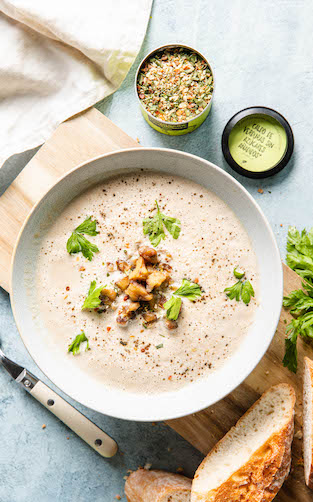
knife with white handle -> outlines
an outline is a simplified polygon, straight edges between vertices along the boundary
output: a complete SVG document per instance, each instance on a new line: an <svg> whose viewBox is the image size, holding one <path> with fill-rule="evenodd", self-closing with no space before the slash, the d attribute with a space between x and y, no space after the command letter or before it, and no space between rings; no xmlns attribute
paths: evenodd
<svg viewBox="0 0 313 502"><path fill-rule="evenodd" d="M20 366L5 356L0 348L0 364L6 369L13 379L17 382L44 406L50 411L72 430L82 439L101 455L108 458L115 455L118 448L117 443L85 416L72 406L64 399L26 369Z"/></svg>

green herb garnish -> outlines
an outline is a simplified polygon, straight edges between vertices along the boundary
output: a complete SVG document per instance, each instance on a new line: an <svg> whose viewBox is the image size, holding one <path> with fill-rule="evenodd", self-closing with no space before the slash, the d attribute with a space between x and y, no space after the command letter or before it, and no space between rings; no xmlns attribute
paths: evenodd
<svg viewBox="0 0 313 502"><path fill-rule="evenodd" d="M226 287L224 291L229 298L229 299L233 300L235 297L236 301L240 301L241 296L242 284L243 284L242 281L238 281L238 282L233 285L233 286L227 288Z"/></svg>
<svg viewBox="0 0 313 502"><path fill-rule="evenodd" d="M160 344L156 346L156 349L160 349L163 348L163 344Z"/></svg>
<svg viewBox="0 0 313 502"><path fill-rule="evenodd" d="M296 373L297 369L297 340L300 335L304 341L313 341L313 228L308 232L304 229L301 233L294 227L289 227L287 242L287 264L291 268L303 279L302 285L303 289L294 290L289 295L284 297L283 302L283 306L288 309L295 318L291 322L286 328L287 337L285 341L285 355L282 363L291 371Z"/></svg>
<svg viewBox="0 0 313 502"><path fill-rule="evenodd" d="M284 297L283 302L283 306L290 310L290 313L297 316L300 315L311 308L313 308L313 298L311 297L301 289L297 290L293 290L288 296Z"/></svg>
<svg viewBox="0 0 313 502"><path fill-rule="evenodd" d="M249 280L242 280L246 272L238 271L236 267L233 271L234 276L240 280L233 285L233 286L225 288L224 291L230 300L236 299L236 301L240 301L240 298L247 306L252 298L255 294L253 287Z"/></svg>
<svg viewBox="0 0 313 502"><path fill-rule="evenodd" d="M172 296L171 297L164 305L165 310L166 308L166 315L167 319L172 320L177 320L178 317L180 312L182 300L178 297Z"/></svg>
<svg viewBox="0 0 313 502"><path fill-rule="evenodd" d="M157 213L152 217L145 218L143 221L143 231L144 235L148 235L150 241L154 247L158 246L162 239L165 239L166 235L164 231L164 226L172 236L175 240L178 238L181 230L180 225L180 220L175 218L164 215L160 210L157 201L155 201L157 208Z"/></svg>
<svg viewBox="0 0 313 502"><path fill-rule="evenodd" d="M80 352L80 344L83 342L87 342L86 349L85 348L86 351L89 350L89 341L84 332L83 330L82 333L76 336L72 343L70 344L68 348L68 352L72 352L74 356L75 355Z"/></svg>
<svg viewBox="0 0 313 502"><path fill-rule="evenodd" d="M248 305L251 299L255 295L254 290L250 282L250 281L247 280L243 282L241 292L241 298L243 302L247 305Z"/></svg>
<svg viewBox="0 0 313 502"><path fill-rule="evenodd" d="M309 233L304 229L300 234L295 227L289 227L287 242L287 257L286 261L288 266L304 279L311 279L311 285L313 285L313 228Z"/></svg>
<svg viewBox="0 0 313 502"><path fill-rule="evenodd" d="M233 270L234 277L238 279L242 279L244 276L245 274L246 273L240 270L239 271L237 267Z"/></svg>
<svg viewBox="0 0 313 502"><path fill-rule="evenodd" d="M200 287L197 283L193 283L186 279L183 279L182 284L175 292L174 295L185 297L192 301L194 301L203 294Z"/></svg>
<svg viewBox="0 0 313 502"><path fill-rule="evenodd" d="M291 322L286 329L287 338L285 340L285 354L283 360L283 365L291 371L295 373L297 372L297 339L299 334L300 326L300 322L294 318Z"/></svg>
<svg viewBox="0 0 313 502"><path fill-rule="evenodd" d="M93 309L97 308L100 305L101 301L100 296L102 289L106 286L102 285L97 288L96 287L96 282L95 280L91 282L89 290L87 296L84 301L82 308L82 310L87 309Z"/></svg>
<svg viewBox="0 0 313 502"><path fill-rule="evenodd" d="M75 229L69 238L66 245L68 253L71 254L82 252L84 257L91 261L94 253L99 252L98 247L90 242L83 234L86 234L91 236L95 236L99 233L96 229L97 222L89 217Z"/></svg>
<svg viewBox="0 0 313 502"><path fill-rule="evenodd" d="M190 301L194 301L203 294L199 285L195 283L193 283L186 279L183 279L182 284L173 294L171 298L163 305L166 310L166 315L169 320L177 320L180 312L182 300L178 297L187 297Z"/></svg>

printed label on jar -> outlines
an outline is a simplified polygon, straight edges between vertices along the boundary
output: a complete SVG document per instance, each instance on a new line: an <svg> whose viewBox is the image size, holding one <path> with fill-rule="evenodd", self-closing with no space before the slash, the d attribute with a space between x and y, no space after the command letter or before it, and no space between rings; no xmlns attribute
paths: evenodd
<svg viewBox="0 0 313 502"><path fill-rule="evenodd" d="M181 123L183 124L176 123L168 124L164 123L159 120L149 116L148 119L151 123L161 128L161 129L172 130L180 130L187 129L188 127L188 123Z"/></svg>

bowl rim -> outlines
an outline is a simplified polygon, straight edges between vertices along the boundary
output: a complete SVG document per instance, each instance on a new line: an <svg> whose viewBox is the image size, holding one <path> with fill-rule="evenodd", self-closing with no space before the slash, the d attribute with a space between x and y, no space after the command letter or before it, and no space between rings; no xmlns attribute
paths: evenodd
<svg viewBox="0 0 313 502"><path fill-rule="evenodd" d="M70 398L85 406L98 412L104 414L117 418L142 422L171 420L181 418L190 414L196 413L201 411L221 400L236 389L252 372L259 363L268 349L275 334L280 317L281 309L277 309L277 313L273 319L273 333L268 337L267 342L254 360L252 364L246 366L239 380L235 378L219 396L219 397L208 403L191 403L187 403L183 412L179 412L168 414L164 411L157 416L147 414L143 416L143 412L138 415L135 410L128 410L127 414L119 412L118 413L105 411L100 405L90 404L88 398L79 398L58 383L56 385L53 375L50 376L41 363L31 352L23 332L17 311L18 307L13 292L13 287L15 270L16 256L23 233L30 219L39 206L53 189L67 177L71 175L75 172L96 161L108 157L118 155L126 156L135 152L148 152L155 151L172 154L189 158L191 160L199 160L216 171L221 175L227 178L246 195L259 214L264 224L268 231L275 254L275 259L280 265L279 275L280 279L279 288L281 303L283 296L283 269L279 249L273 231L262 210L249 192L232 176L221 168L207 160L193 154L188 153L173 149L154 147L134 147L98 155L87 161L81 163L70 170L55 181L40 198L35 204L25 220L19 232L12 255L10 281L10 300L14 319L21 338L27 351L35 363L45 376L65 394ZM183 387L171 392L177 392L182 391ZM113 392L115 388L111 387L109 391ZM156 399L159 394L155 394Z"/></svg>

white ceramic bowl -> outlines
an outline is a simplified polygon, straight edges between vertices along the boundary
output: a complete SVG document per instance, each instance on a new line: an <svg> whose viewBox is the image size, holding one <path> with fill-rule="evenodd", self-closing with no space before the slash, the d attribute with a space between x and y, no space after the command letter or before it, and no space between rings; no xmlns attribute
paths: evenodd
<svg viewBox="0 0 313 502"><path fill-rule="evenodd" d="M23 340L30 354L46 376L64 392L84 405L105 414L124 419L144 421L155 421L175 418L196 412L211 405L224 397L234 389L246 378L259 362L269 346L278 323L281 308L283 283L281 259L271 228L259 207L246 190L231 176L211 163L195 156L173 150L154 148L136 148L105 155L77 167L57 182L37 204L22 228L14 253L12 272L12 306L16 322ZM180 175L196 182L213 191L231 207L246 228L257 256L260 276L260 302L254 322L245 338L236 352L221 368L204 379L195 382L173 392L151 395L136 394L106 387L102 382L87 374L75 365L75 358L69 358L51 345L51 338L42 323L40 317L34 315L34 301L35 265L41 240L34 238L73 198L93 184L104 181L110 176L139 168Z"/></svg>

